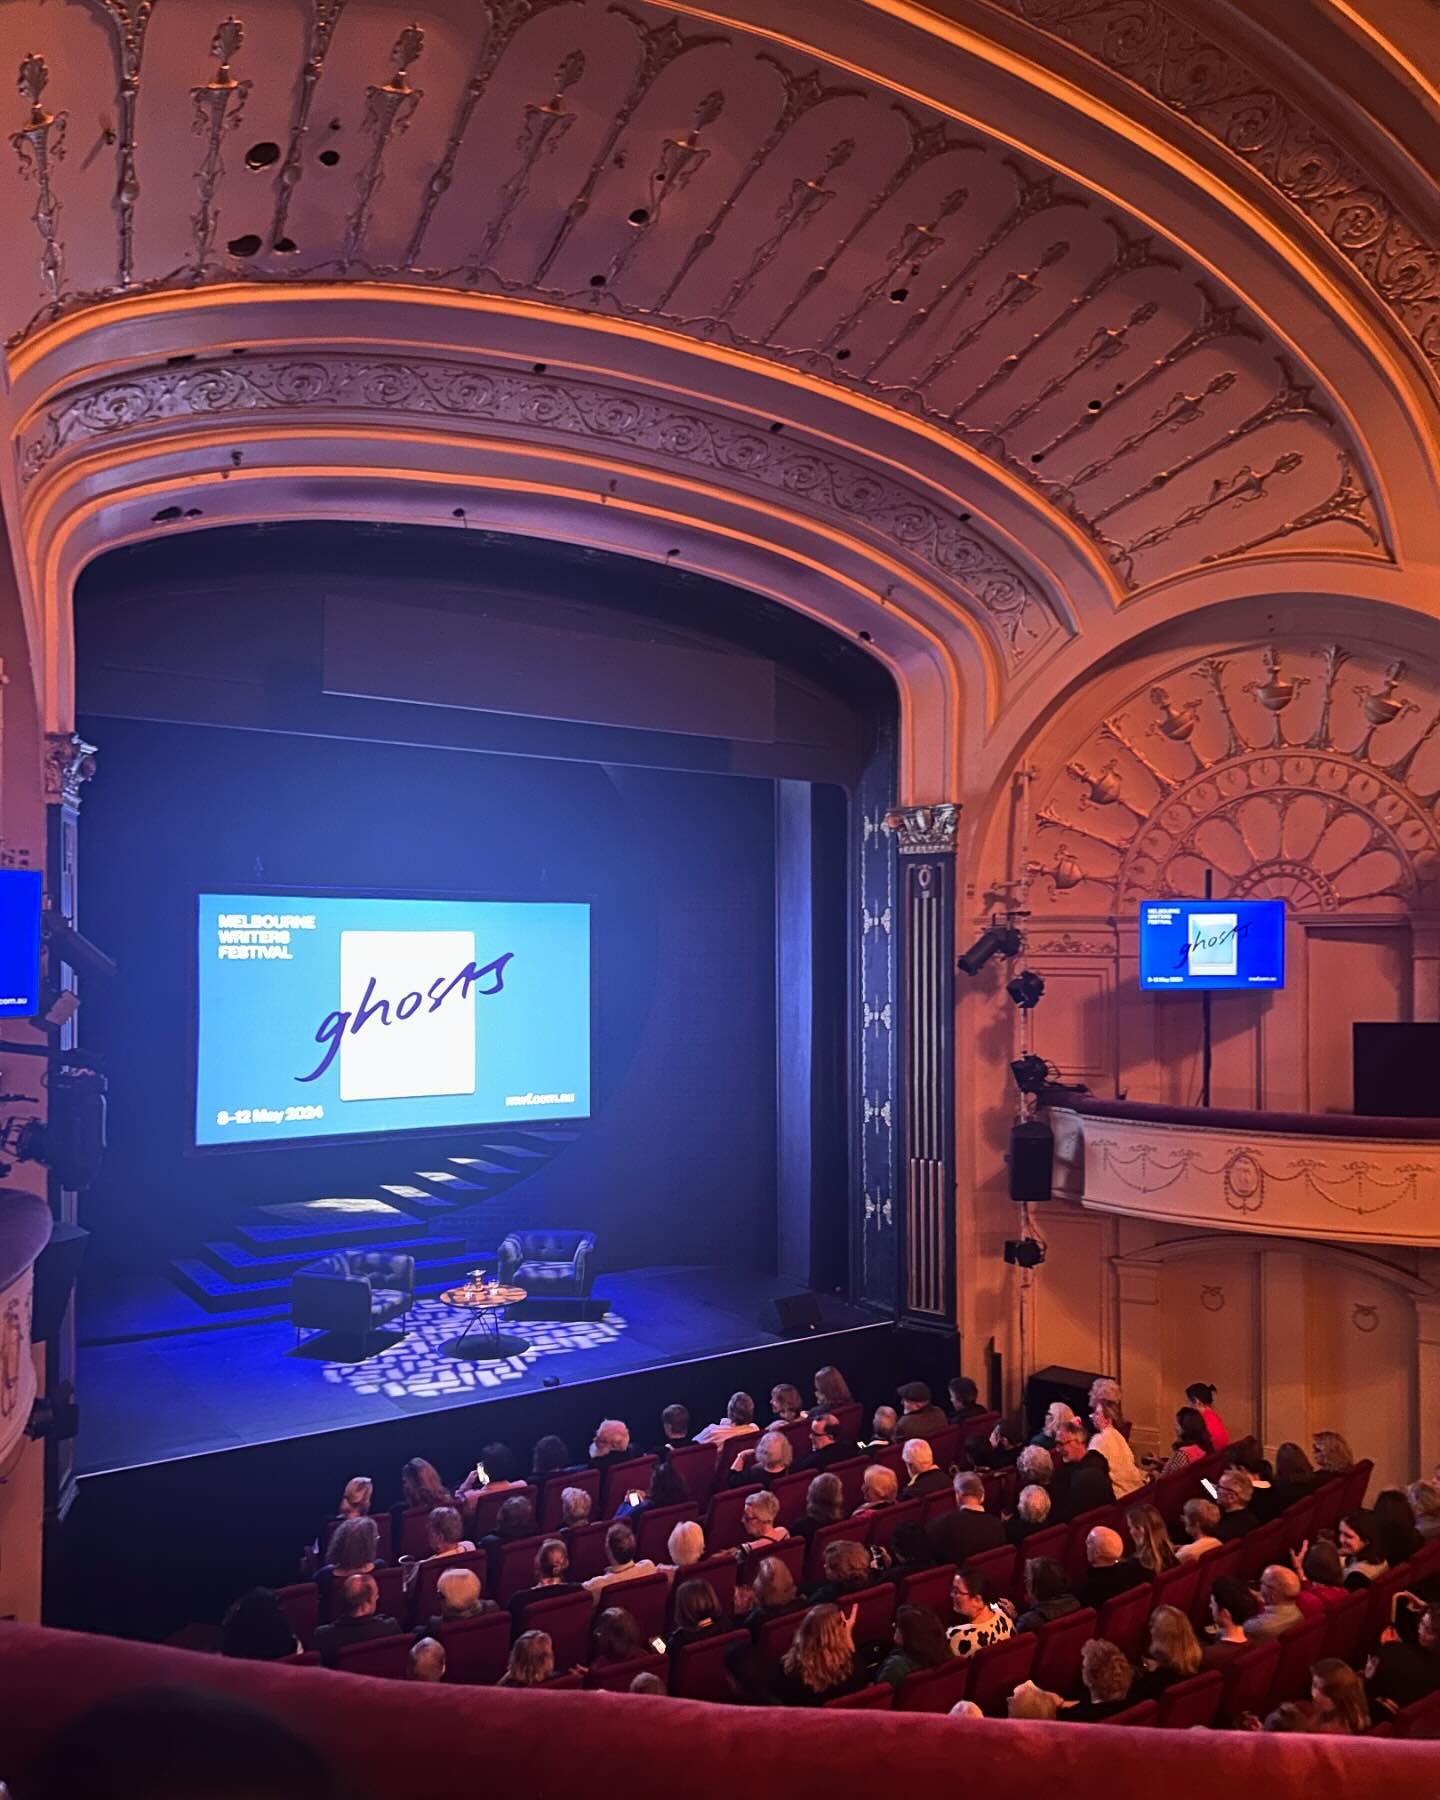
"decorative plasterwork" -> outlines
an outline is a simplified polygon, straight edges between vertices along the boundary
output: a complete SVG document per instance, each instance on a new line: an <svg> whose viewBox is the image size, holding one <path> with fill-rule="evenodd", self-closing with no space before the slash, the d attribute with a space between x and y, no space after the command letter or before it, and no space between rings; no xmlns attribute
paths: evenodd
<svg viewBox="0 0 1440 1800"><path fill-rule="evenodd" d="M186 90L207 96L202 152L168 134L167 95L180 7L141 0L97 0L114 26L124 93L97 93L100 70L67 45L67 104L73 116L115 112L120 183L115 205L99 213L88 163L51 178L37 276L18 266L3 327L21 339L36 325L120 293L235 281L353 280L459 289L619 320L766 358L923 423L1028 486L1090 544L1128 591L1206 564L1269 549L1389 557L1364 454L1313 376L1210 271L1104 199L995 141L960 131L949 118L829 67L788 59L741 29L694 31L661 9L596 1L482 0L462 13L432 3L394 46L391 79L377 84L374 45L341 0L314 0L304 38L264 0L247 7L245 56L254 87L196 89L188 48ZM289 131L253 147L267 159L220 157L220 133L238 118L272 117L283 92ZM463 87L427 53L427 92L407 76L427 39L475 46ZM101 230L117 232L116 277L102 276L92 246ZM57 11L42 19L57 34L85 20ZM136 114L146 180L140 233ZM300 48L299 68L266 63ZM55 227L63 197L70 253Z"/></svg>
<svg viewBox="0 0 1440 1800"><path fill-rule="evenodd" d="M894 835L900 854L921 856L954 855L962 807L957 803L940 803L931 805L893 808L884 816L883 829Z"/></svg>
<svg viewBox="0 0 1440 1800"><path fill-rule="evenodd" d="M1156 98L1242 159L1315 226L1360 275L1416 343L1436 376L1440 378L1440 240L1426 234L1335 140L1236 54L1173 14L1158 0L989 0L993 4L1069 42Z"/></svg>
<svg viewBox="0 0 1440 1800"><path fill-rule="evenodd" d="M94 775L98 750L73 733L52 733L46 735L43 763L44 793L47 804L61 804L78 809L83 785Z"/></svg>
<svg viewBox="0 0 1440 1800"><path fill-rule="evenodd" d="M1057 771L1036 814L1040 832L1064 835L1054 863L1033 865L1032 905L1048 917L1075 910L1083 886L1103 890L1107 910L1126 913L1142 898L1201 894L1209 870L1217 896L1283 898L1292 912L1332 913L1430 910L1440 897L1440 680L1408 671L1405 664L1332 645L1243 646L1223 656L1207 656L1148 683L1093 725L1069 757L1055 756Z"/></svg>
<svg viewBox="0 0 1440 1800"><path fill-rule="evenodd" d="M369 413L511 427L518 431L587 438L663 460L702 466L859 525L961 599L967 610L987 626L1006 662L1014 667L1059 629L1053 612L1023 568L958 515L918 490L795 436L771 433L723 416L650 399L601 383L520 375L470 362L315 355L302 358L249 358L151 370L69 391L52 404L24 431L18 448L20 481L29 485L58 458L100 438L153 431L167 421L229 418L255 412L359 417Z"/></svg>
<svg viewBox="0 0 1440 1800"><path fill-rule="evenodd" d="M1055 1196L1080 1200L1087 1209L1141 1217L1176 1225L1298 1237L1311 1235L1344 1242L1440 1247L1440 1144L1434 1141L1295 1134L1259 1129L1248 1135L1201 1125L1086 1117L1067 1108L1051 1107L1048 1114L1055 1136Z"/></svg>

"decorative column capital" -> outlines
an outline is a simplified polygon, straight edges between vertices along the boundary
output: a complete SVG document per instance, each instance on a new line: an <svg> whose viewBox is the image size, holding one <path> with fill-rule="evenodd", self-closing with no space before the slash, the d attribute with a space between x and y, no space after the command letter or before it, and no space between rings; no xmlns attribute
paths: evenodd
<svg viewBox="0 0 1440 1800"><path fill-rule="evenodd" d="M885 815L882 826L886 832L896 837L900 854L932 856L955 853L961 809L960 803L945 802L919 806L891 808Z"/></svg>
<svg viewBox="0 0 1440 1800"><path fill-rule="evenodd" d="M46 804L62 804L78 809L83 785L95 772L97 747L87 743L74 732L46 733L43 772Z"/></svg>

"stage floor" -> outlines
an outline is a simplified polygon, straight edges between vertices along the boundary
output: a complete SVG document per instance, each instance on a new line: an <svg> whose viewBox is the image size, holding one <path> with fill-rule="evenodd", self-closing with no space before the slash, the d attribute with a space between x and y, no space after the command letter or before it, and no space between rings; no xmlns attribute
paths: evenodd
<svg viewBox="0 0 1440 1800"><path fill-rule="evenodd" d="M467 1405L490 1396L537 1390L553 1378L566 1386L780 1341L760 1324L770 1300L795 1291L794 1284L752 1271L670 1266L617 1272L596 1280L596 1293L611 1302L606 1318L592 1322L519 1321L512 1328L532 1345L526 1355L497 1363L460 1362L441 1354L440 1346L464 1326L464 1316L432 1299L417 1300L403 1341L361 1363L334 1362L296 1343L293 1329L283 1320L181 1331L117 1342L86 1342L110 1334L123 1316L133 1334L149 1315L152 1330L165 1331L162 1295L108 1293L103 1315L81 1296L77 1386L83 1410L77 1473L87 1475ZM824 1303L826 1329L873 1323L873 1316L834 1300Z"/></svg>

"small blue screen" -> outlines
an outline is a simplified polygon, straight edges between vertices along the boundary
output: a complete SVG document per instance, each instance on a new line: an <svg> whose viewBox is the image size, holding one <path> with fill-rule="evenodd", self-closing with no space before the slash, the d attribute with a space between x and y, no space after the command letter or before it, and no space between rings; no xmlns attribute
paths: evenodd
<svg viewBox="0 0 1440 1800"><path fill-rule="evenodd" d="M13 869L0 870L0 1017L30 1017L38 1013L40 1002L40 975L42 876L39 870Z"/></svg>
<svg viewBox="0 0 1440 1800"><path fill-rule="evenodd" d="M1282 988L1284 984L1285 910L1282 900L1156 900L1141 902L1139 913L1139 964L1141 989L1164 991Z"/></svg>
<svg viewBox="0 0 1440 1800"><path fill-rule="evenodd" d="M586 903L253 894L199 895L195 1143L210 1146L587 1117L590 1109L590 909Z"/></svg>

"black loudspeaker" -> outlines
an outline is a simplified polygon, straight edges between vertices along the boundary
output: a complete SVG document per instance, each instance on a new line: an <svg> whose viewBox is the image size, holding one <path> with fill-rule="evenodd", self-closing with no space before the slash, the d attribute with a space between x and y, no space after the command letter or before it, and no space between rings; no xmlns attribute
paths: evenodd
<svg viewBox="0 0 1440 1800"><path fill-rule="evenodd" d="M1048 1408L1054 1401L1064 1402L1082 1421L1089 1418L1088 1396L1092 1383L1101 1377L1096 1373L1052 1365L1030 1376L1025 1389L1025 1409L1027 1428L1033 1434L1040 1431Z"/></svg>
<svg viewBox="0 0 1440 1800"><path fill-rule="evenodd" d="M812 1291L800 1294L776 1298L772 1303L771 1314L764 1321L766 1328L776 1331L782 1338L796 1338L814 1334L822 1329L823 1325L818 1297Z"/></svg>
<svg viewBox="0 0 1440 1800"><path fill-rule="evenodd" d="M36 1343L48 1340L58 1330L76 1280L89 1236L88 1232L76 1226L56 1221L49 1241L37 1260L34 1269L32 1338Z"/></svg>
<svg viewBox="0 0 1440 1800"><path fill-rule="evenodd" d="M1048 1125L1035 1121L1016 1124L1011 1130L1009 1161L1010 1198L1017 1203L1047 1202L1051 1197L1054 1147L1053 1135Z"/></svg>
<svg viewBox="0 0 1440 1800"><path fill-rule="evenodd" d="M1440 1022L1356 1022L1352 1023L1354 1112L1361 1115L1421 1118L1440 1118L1440 1091L1435 1074L1440 1056Z"/></svg>
<svg viewBox="0 0 1440 1800"><path fill-rule="evenodd" d="M48 1116L44 1126L44 1162L54 1171L63 1188L83 1192L97 1179L106 1149L107 1127L107 1081L104 1075L88 1068L56 1070L49 1078Z"/></svg>

